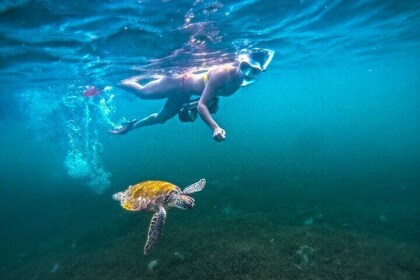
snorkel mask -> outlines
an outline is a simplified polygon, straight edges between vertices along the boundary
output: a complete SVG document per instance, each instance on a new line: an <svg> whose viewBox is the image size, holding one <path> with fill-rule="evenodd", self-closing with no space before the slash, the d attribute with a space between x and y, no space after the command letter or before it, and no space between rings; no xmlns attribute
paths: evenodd
<svg viewBox="0 0 420 280"><path fill-rule="evenodd" d="M239 70L243 76L243 82L240 86L247 86L255 82L258 75L265 70L272 60L275 52L268 49L263 49L256 48L244 51L238 55L239 65Z"/></svg>

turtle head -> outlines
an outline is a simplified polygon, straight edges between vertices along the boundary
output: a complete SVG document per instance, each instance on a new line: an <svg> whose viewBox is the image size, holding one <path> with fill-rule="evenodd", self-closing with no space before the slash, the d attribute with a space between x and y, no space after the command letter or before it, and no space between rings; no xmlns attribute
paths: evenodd
<svg viewBox="0 0 420 280"><path fill-rule="evenodd" d="M121 201L119 202L123 201L124 197L124 192L119 192L117 193L112 196L114 200Z"/></svg>
<svg viewBox="0 0 420 280"><path fill-rule="evenodd" d="M195 206L195 202L193 198L186 195L178 195L178 196L174 198L174 200L168 205L182 209L190 209Z"/></svg>

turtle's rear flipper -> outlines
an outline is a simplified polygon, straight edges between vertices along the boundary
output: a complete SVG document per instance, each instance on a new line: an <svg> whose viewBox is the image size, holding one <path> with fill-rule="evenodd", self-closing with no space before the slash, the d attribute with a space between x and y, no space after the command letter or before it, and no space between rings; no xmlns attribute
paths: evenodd
<svg viewBox="0 0 420 280"><path fill-rule="evenodd" d="M191 185L186 187L182 192L184 194L189 194L201 191L205 186L206 182L206 180L205 179L201 179L201 180Z"/></svg>
<svg viewBox="0 0 420 280"><path fill-rule="evenodd" d="M144 254L148 254L153 248L156 243L160 237L165 223L166 217L166 213L165 209L161 206L159 206L158 212L156 212L153 216L149 227L148 236L144 249Z"/></svg>

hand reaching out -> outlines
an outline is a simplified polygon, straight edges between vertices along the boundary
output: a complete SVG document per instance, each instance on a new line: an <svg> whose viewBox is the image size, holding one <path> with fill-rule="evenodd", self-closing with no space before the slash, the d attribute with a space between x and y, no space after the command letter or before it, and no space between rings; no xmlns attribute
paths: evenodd
<svg viewBox="0 0 420 280"><path fill-rule="evenodd" d="M225 130L221 129L223 128L217 127L219 128L214 129L213 133L213 137L216 141L220 142L226 139L226 134Z"/></svg>

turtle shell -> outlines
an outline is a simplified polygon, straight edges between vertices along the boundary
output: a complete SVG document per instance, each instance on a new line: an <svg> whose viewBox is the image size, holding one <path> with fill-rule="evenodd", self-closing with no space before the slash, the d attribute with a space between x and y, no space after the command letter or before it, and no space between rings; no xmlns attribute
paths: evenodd
<svg viewBox="0 0 420 280"><path fill-rule="evenodd" d="M170 194L177 193L181 192L180 188L168 182L160 181L145 181L129 187L124 193L124 198L121 202L122 207L127 210L136 211L150 208L157 205L166 203Z"/></svg>

